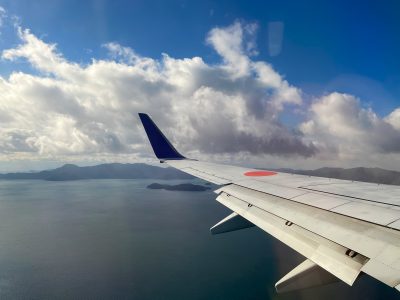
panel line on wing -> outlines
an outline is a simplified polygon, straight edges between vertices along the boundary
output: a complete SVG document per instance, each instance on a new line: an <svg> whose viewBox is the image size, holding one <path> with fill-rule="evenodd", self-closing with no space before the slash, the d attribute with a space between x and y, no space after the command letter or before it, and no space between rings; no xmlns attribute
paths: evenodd
<svg viewBox="0 0 400 300"><path fill-rule="evenodd" d="M368 199L358 197L342 194L320 190L309 188L301 186L300 189L303 189L315 192L318 192L327 194L334 195L342 197L350 198L364 201L377 203L380 204L384 203L390 205L388 206L393 206L400 207L400 205L392 203L379 201Z"/></svg>

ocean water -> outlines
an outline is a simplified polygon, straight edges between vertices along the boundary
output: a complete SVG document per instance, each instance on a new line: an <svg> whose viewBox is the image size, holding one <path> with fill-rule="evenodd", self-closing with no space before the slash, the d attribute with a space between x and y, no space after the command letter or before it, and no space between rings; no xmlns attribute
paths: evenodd
<svg viewBox="0 0 400 300"><path fill-rule="evenodd" d="M256 227L213 237L209 232L209 228L231 212L215 201L215 195L212 191L202 192L190 192L151 190L144 188L154 180L89 180L65 182L30 181L0 181L0 299L323 299L398 299L398 292L365 275L351 288L342 283L338 283L294 293L276 295L273 284L304 259L300 256ZM167 183L180 183L184 181L167 181Z"/></svg>

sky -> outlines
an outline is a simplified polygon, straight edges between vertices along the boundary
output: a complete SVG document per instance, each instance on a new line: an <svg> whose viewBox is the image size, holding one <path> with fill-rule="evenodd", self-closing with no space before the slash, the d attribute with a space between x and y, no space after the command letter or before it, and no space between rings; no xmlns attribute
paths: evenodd
<svg viewBox="0 0 400 300"><path fill-rule="evenodd" d="M146 1L0 1L0 172L36 170L58 166L68 162L83 165L111 162L156 162L137 116L137 112L148 112L185 157L256 167L312 169L325 166L338 167L379 167L400 170L400 4L396 1Z"/></svg>

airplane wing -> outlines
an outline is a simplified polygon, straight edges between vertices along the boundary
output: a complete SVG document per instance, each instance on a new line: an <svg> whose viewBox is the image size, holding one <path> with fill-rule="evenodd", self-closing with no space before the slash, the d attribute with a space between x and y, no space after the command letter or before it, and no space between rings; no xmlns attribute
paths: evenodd
<svg viewBox="0 0 400 300"><path fill-rule="evenodd" d="M400 291L400 186L395 186L316 177L262 170L256 170L233 166L203 162L186 158L176 150L147 114L139 115L156 156L162 162L187 173L221 186L215 191L218 201L234 212L222 220L210 229L213 234L223 233L253 226L257 226L303 255L307 259L278 281L275 286L278 293L311 287L341 280L351 286L363 272Z"/></svg>

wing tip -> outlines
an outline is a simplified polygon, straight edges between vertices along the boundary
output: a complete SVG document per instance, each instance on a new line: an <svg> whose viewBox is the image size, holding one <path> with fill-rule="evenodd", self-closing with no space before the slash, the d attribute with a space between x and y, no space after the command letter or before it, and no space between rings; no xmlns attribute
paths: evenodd
<svg viewBox="0 0 400 300"><path fill-rule="evenodd" d="M165 136L162 132L157 126L148 114L140 112L138 114L146 133L155 154L158 159L163 160L176 160L187 159L182 155L180 154Z"/></svg>

